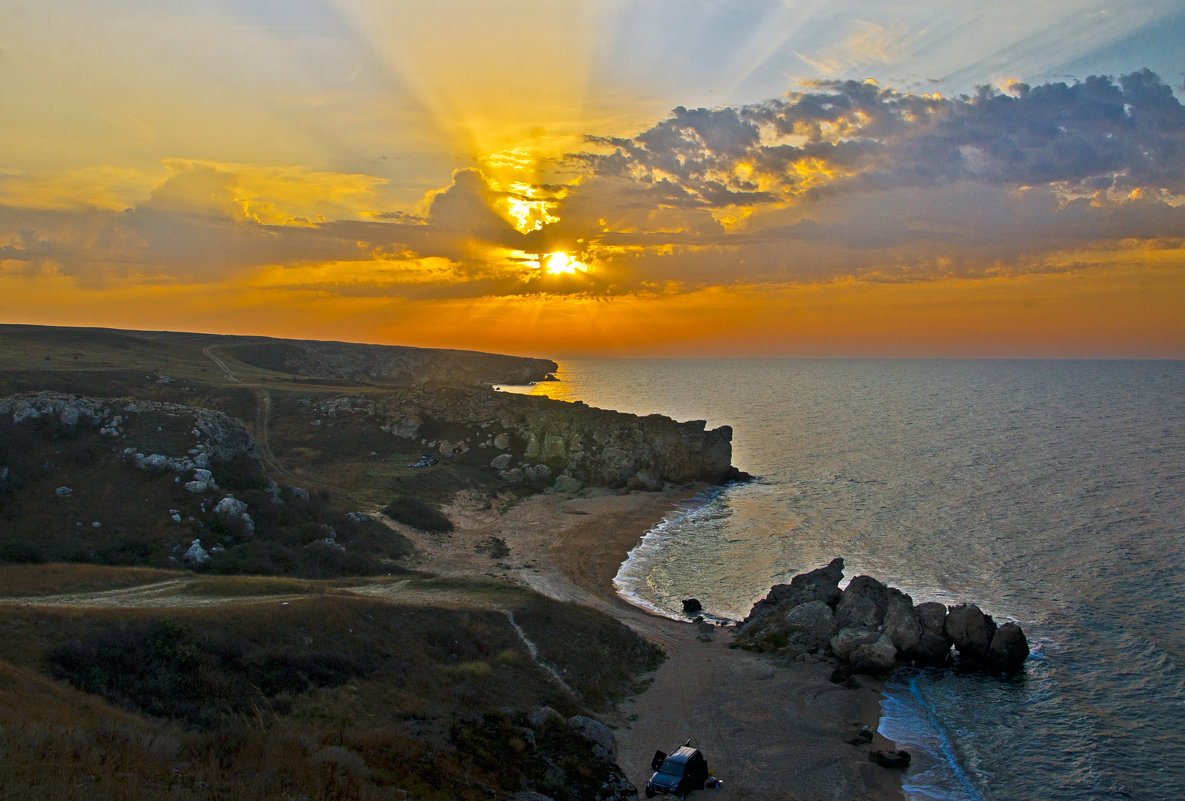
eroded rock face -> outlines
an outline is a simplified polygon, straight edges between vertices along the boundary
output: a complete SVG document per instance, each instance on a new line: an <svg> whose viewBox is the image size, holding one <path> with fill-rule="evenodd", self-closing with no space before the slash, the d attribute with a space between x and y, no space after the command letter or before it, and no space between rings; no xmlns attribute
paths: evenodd
<svg viewBox="0 0 1185 801"><path fill-rule="evenodd" d="M358 413L376 418L383 430L395 436L412 437L429 428L461 433L450 434L448 446L454 452L465 452L472 448L494 448L502 480L540 481L562 475L583 486L654 490L699 481L722 483L737 475L731 464L731 429L725 426L707 431L705 421L677 422L660 414L643 417L545 398L511 394L480 388L460 389L435 387L393 391L378 402L364 398L337 398L317 403L316 412L327 417Z"/></svg>

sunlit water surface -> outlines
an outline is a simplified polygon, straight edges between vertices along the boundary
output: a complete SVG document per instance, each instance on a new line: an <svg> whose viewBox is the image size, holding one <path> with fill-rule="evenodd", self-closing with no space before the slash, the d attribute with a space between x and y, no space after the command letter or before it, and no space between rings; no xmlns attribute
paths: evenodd
<svg viewBox="0 0 1185 801"><path fill-rule="evenodd" d="M752 484L713 489L674 513L635 549L616 579L621 594L640 606L678 617L682 598L695 596L714 616L741 619L770 586L843 555L849 576L871 574L923 600L977 603L998 620L1021 621L1035 650L1022 677L1012 681L921 671L900 671L886 691L881 731L916 755L904 781L910 799L1164 799L1181 797L1185 774L1179 746L1185 715L1185 362L1025 361L572 360L563 363L558 378L529 391L638 414L656 413L734 427L734 465L761 477Z"/></svg>

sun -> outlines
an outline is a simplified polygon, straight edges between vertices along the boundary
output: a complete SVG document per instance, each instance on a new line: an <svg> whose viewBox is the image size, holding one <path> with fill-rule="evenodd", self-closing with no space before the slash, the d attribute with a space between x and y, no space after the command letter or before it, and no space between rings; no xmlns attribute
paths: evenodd
<svg viewBox="0 0 1185 801"><path fill-rule="evenodd" d="M552 275L569 274L574 274L578 272L587 272L588 268L585 264L573 259L566 253L561 251L545 254L541 260L542 265L547 273Z"/></svg>

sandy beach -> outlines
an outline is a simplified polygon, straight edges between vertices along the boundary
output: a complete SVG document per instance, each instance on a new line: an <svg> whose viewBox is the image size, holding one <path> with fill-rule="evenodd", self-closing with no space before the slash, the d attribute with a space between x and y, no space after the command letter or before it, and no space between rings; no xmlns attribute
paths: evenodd
<svg viewBox="0 0 1185 801"><path fill-rule="evenodd" d="M867 759L868 749L892 747L878 735L872 746L848 744L862 726L876 727L880 713L879 688L872 684L854 690L831 682L829 665L777 664L766 657L730 648L731 632L716 628L707 635L695 625L653 615L625 602L614 592L612 580L631 548L683 500L702 488L679 492L604 494L589 497L533 496L503 509L462 496L447 510L458 529L448 536L417 535L421 568L445 575L503 575L554 598L596 606L664 648L668 657L644 692L623 701L613 713L601 716L614 728L619 747L618 762L641 792L650 773L650 759L656 749L670 751L691 738L702 750L723 786L719 798L809 800L902 799L900 774L874 765ZM492 543L505 543L491 556Z"/></svg>

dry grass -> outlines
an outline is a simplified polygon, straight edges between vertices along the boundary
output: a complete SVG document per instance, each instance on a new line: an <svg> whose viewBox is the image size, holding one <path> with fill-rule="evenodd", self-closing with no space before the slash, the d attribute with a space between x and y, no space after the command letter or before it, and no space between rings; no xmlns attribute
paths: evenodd
<svg viewBox="0 0 1185 801"><path fill-rule="evenodd" d="M96 592L125 588L154 583L187 575L179 572L135 567L120 567L67 563L54 563L35 565L0 565L0 596L42 596L71 593Z"/></svg>
<svg viewBox="0 0 1185 801"><path fill-rule="evenodd" d="M527 724L527 713L546 704L570 716L623 691L636 678L637 662L616 623L589 610L536 598L531 592L491 582L440 582L438 591L460 592L468 588L490 601L518 603L515 612L552 665L588 695L574 698L535 662L502 611L401 605L329 595L313 595L281 604L258 603L211 608L86 610L18 607L0 617L0 763L5 769L3 799L255 798L476 800L489 797L487 786L509 794L527 786L588 786L572 797L591 799L609 765L593 764L583 743L555 723ZM127 681L148 682L154 687L186 688L191 668L206 688L187 703L206 705L217 714L166 720L146 717ZM89 642L99 647L81 665L96 694L85 693L45 673L60 653L86 654ZM105 701L105 663L127 649L139 655L117 673L122 689ZM620 654L621 676L589 671L591 652ZM316 679L315 668L328 664L349 668ZM565 647L577 631L588 647ZM539 742L533 750L514 750L514 743ZM168 693L149 693L157 710L170 709L155 702ZM290 591L293 581L271 585ZM150 663L137 675L136 662Z"/></svg>

